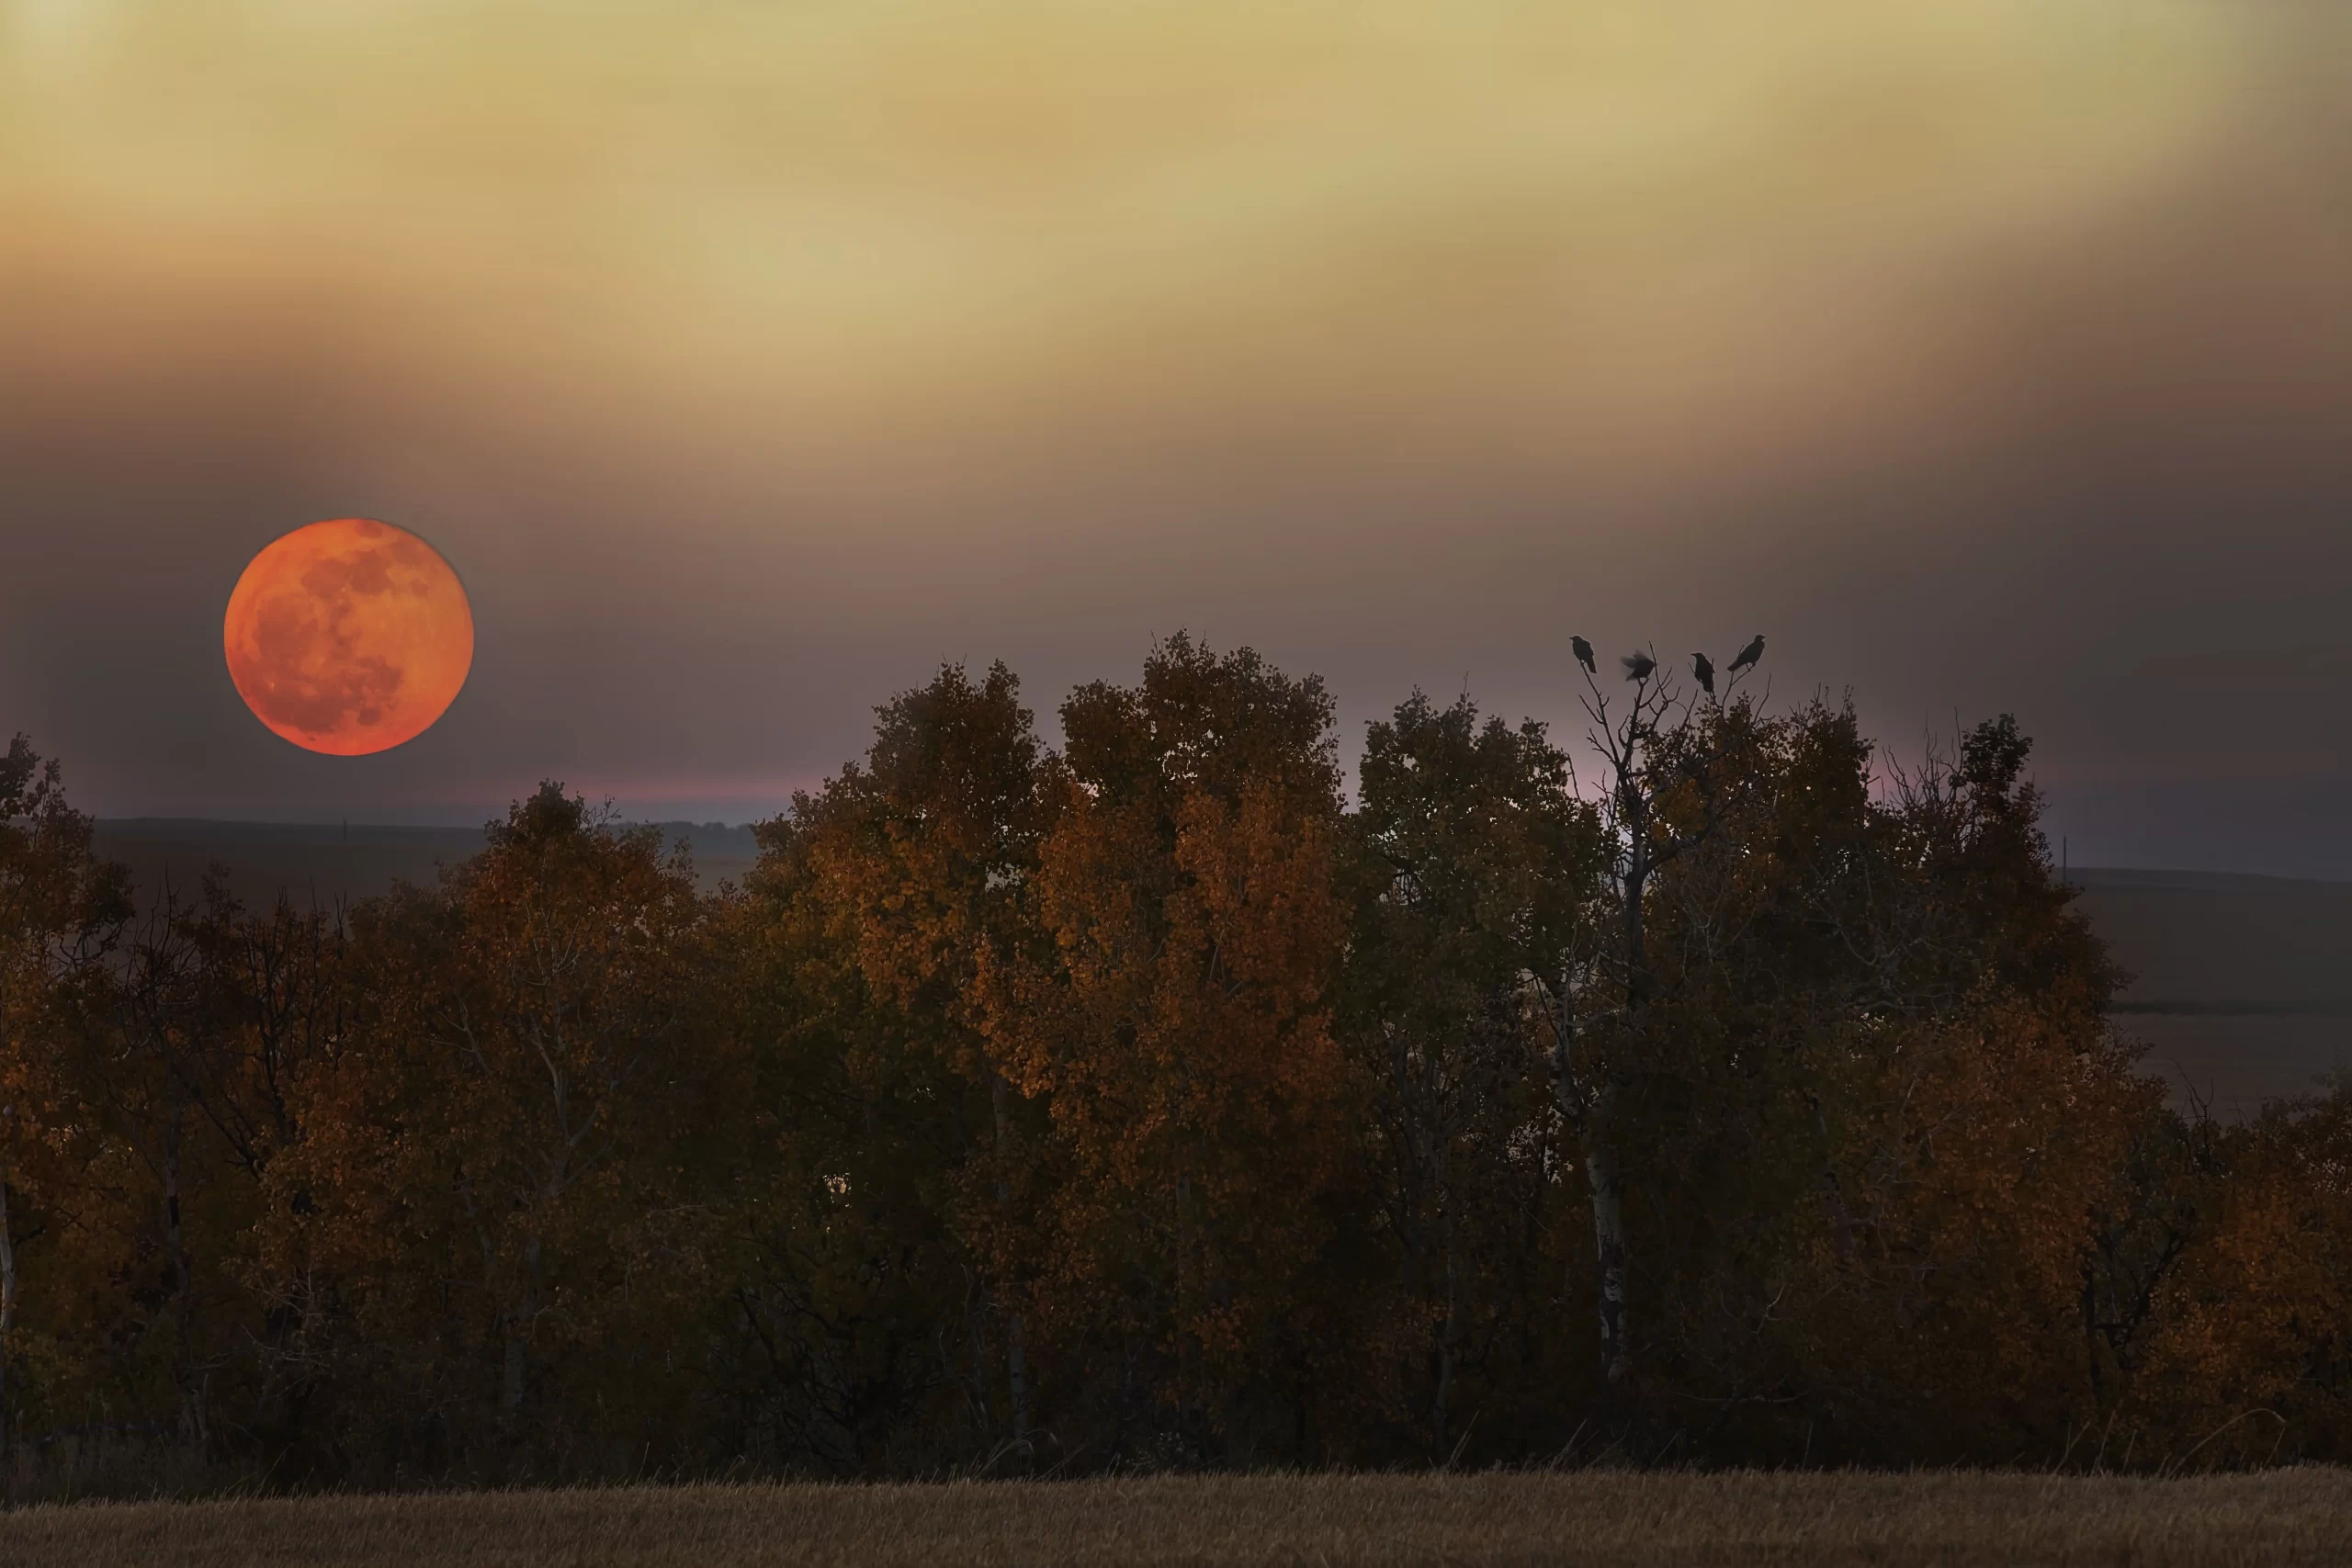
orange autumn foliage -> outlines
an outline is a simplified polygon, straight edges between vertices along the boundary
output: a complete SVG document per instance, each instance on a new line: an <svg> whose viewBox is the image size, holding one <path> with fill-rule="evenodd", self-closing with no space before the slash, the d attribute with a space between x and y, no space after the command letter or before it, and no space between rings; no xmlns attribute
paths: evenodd
<svg viewBox="0 0 2352 1568"><path fill-rule="evenodd" d="M1343 1230L1332 1212L1355 1177L1349 1133L1352 1083L1330 1030L1330 991L1344 927L1329 869L1340 805L1320 684L1288 681L1247 652L1218 658L1180 636L1154 653L1138 688L1084 687L1063 708L1069 751L1047 783L1053 807L1031 897L1041 942L987 977L991 1048L1023 1094L1050 1103L1055 1138L1067 1158L1037 1307L1066 1357L1118 1367L1119 1399L1135 1407L1165 1399L1176 1415L1169 1441L1196 1455L1225 1445L1255 1413L1223 1391L1306 1382L1346 1350L1347 1334L1325 1269Z"/></svg>

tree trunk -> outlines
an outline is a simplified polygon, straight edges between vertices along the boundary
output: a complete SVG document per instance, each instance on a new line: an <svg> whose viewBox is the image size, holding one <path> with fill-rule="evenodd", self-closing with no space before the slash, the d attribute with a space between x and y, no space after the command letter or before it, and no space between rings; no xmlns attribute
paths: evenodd
<svg viewBox="0 0 2352 1568"><path fill-rule="evenodd" d="M1030 1427L1030 1388L1025 1356L1025 1331L1022 1314L1008 1303L1006 1309L1008 1376L1014 1443L1024 1450L1028 1447ZM995 1133L996 1193L1001 1223L1010 1224L1012 1205L1010 1177L1011 1134L1010 1088L1001 1074L991 1071L991 1096Z"/></svg>
<svg viewBox="0 0 2352 1568"><path fill-rule="evenodd" d="M9 1341L17 1303L17 1280L5 1173L0 1173L0 1478L4 1478L10 1453L11 1438L6 1372Z"/></svg>
<svg viewBox="0 0 2352 1568"><path fill-rule="evenodd" d="M176 1109L165 1122L162 1162L164 1213L167 1256L173 1271L173 1292L181 1303L184 1315L191 1288L191 1273L185 1247L180 1181L181 1170L181 1126ZM185 1337L191 1327L184 1320L180 1330Z"/></svg>
<svg viewBox="0 0 2352 1568"><path fill-rule="evenodd" d="M1446 1284L1445 1314L1436 1332L1437 1372L1431 1409L1431 1427L1436 1448L1444 1448L1449 1435L1450 1400L1454 1375L1459 1331L1459 1271L1449 1224L1444 1249L1444 1270Z"/></svg>
<svg viewBox="0 0 2352 1568"><path fill-rule="evenodd" d="M1595 1229L1599 1279L1598 1300L1605 1382L1612 1390L1628 1386L1633 1375L1627 1319L1627 1243L1618 1140L1619 1104L1623 1062L1600 1076L1587 1128L1587 1161ZM1624 1037L1638 1053L1650 1048L1646 1010L1649 990L1645 950L1645 888L1655 866L1651 857L1649 804L1637 786L1626 789L1623 812L1630 837L1629 856L1622 889L1624 951ZM1634 750L1628 747L1626 776L1630 776Z"/></svg>
<svg viewBox="0 0 2352 1568"><path fill-rule="evenodd" d="M500 1407L503 1415L510 1417L519 1411L524 1400L527 1382L527 1347L515 1318L509 1315L503 1358Z"/></svg>
<svg viewBox="0 0 2352 1568"><path fill-rule="evenodd" d="M1577 1134L1581 1158L1589 1189L1599 1261L1598 1302L1604 1377L1611 1387L1621 1385L1630 1377L1631 1366L1625 1331L1625 1235L1616 1136L1618 1090L1613 1081L1604 1080L1599 1092L1589 1095L1575 1061L1575 1022L1569 1000L1571 991L1564 976L1554 1007L1555 1044L1553 1068L1555 1103L1564 1122Z"/></svg>
<svg viewBox="0 0 2352 1568"><path fill-rule="evenodd" d="M529 1360L527 1336L537 1311L542 1270L542 1247L537 1235L526 1240L526 1261L529 1283L527 1295L517 1310L508 1314L500 1404L502 1414L510 1417L520 1412L527 1393Z"/></svg>
<svg viewBox="0 0 2352 1568"><path fill-rule="evenodd" d="M1175 1190L1177 1237L1175 1323L1177 1326L1179 1423L1189 1444L1198 1441L1198 1424L1193 1419L1200 1383L1201 1355L1198 1336L1198 1282L1193 1256L1193 1222L1191 1181L1187 1171L1179 1175Z"/></svg>
<svg viewBox="0 0 2352 1568"><path fill-rule="evenodd" d="M1599 1309L1604 1376L1611 1388L1621 1387L1630 1380L1632 1369L1626 1325L1626 1250L1622 1187L1615 1138L1618 1089L1613 1081L1603 1086L1588 1120L1586 1156L1599 1262Z"/></svg>
<svg viewBox="0 0 2352 1568"><path fill-rule="evenodd" d="M182 1438L198 1450L209 1446L204 1381L188 1363L187 1348L196 1340L192 1267L186 1245L183 1212L182 1172L183 1127L181 1108L176 1102L164 1122L162 1166L165 1236L178 1312L181 1355L175 1369L175 1381L180 1384Z"/></svg>
<svg viewBox="0 0 2352 1568"><path fill-rule="evenodd" d="M1620 1083L1613 1072L1585 1077L1575 1059L1575 1023L1566 976L1554 1004L1555 1046L1553 1066L1555 1103L1565 1122L1578 1134L1590 1197L1598 1262L1598 1309L1605 1383L1614 1390L1631 1382L1632 1370L1627 1318L1627 1243L1618 1142ZM1643 932L1639 900L1647 868L1637 856L1629 881L1624 922L1628 961L1626 988L1629 1037L1639 1040L1645 987L1641 968Z"/></svg>

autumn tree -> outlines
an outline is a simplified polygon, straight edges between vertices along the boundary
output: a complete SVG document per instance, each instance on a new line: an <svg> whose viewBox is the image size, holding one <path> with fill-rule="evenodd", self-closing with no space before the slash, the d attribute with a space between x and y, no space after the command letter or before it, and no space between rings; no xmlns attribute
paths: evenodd
<svg viewBox="0 0 2352 1568"><path fill-rule="evenodd" d="M118 1342L151 1337L170 1348L164 1363L187 1439L212 1447L216 1413L250 1438L292 1441L314 1373L301 1342L303 1282L268 1275L254 1252L272 1197L266 1181L273 1163L303 1137L295 1098L306 1075L329 1068L345 1043L354 1003L344 973L345 937L336 913L315 907L300 911L282 894L264 910L248 909L210 874L189 899L170 886L157 890L126 942L113 978L101 1072L85 1098L106 1113L104 1124L132 1189L151 1196L131 1208L153 1218L124 1239L169 1282L156 1293L155 1312L117 1325Z"/></svg>
<svg viewBox="0 0 2352 1568"><path fill-rule="evenodd" d="M154 1422L181 1444L200 1451L210 1445L215 1376L223 1371L212 1332L232 1309L221 1298L218 1255L200 1233L220 1176L220 1153L191 1092L192 1066L211 1052L215 1021L198 931L204 908L165 889L153 898L124 940L99 1006L88 1010L71 1065L79 1104L95 1136L81 1173L84 1187L103 1201L90 1204L77 1227L85 1262L101 1266L125 1287L100 1298L114 1309L90 1312L87 1325L115 1348L107 1389L113 1402Z"/></svg>
<svg viewBox="0 0 2352 1568"><path fill-rule="evenodd" d="M251 916L208 877L194 893L169 886L150 889L136 919L123 874L91 856L89 823L63 808L52 769L26 769L16 785L23 810L9 834L11 905L19 914L44 900L54 922L38 956L18 943L12 981L45 981L35 1014L16 1010L12 1129L38 1127L45 1268L36 1312L51 1372L42 1405L52 1420L74 1410L105 1409L115 1429L152 1434L201 1455L259 1434L288 1385L271 1360L275 1320L254 1290L252 1244L266 1206L261 1177L271 1156L299 1135L286 1098L290 1082L334 1029L334 938L325 915L298 916L281 903L266 916ZM0 1272L14 1273L15 1246L0 1247ZM36 994L11 985L18 1004Z"/></svg>
<svg viewBox="0 0 2352 1568"><path fill-rule="evenodd" d="M1601 871L1602 840L1595 810L1573 793L1566 758L1532 720L1515 728L1480 716L1466 695L1442 710L1417 692L1386 720L1369 726L1359 777L1359 805L1345 821L1341 874L1351 913L1339 1008L1341 1037L1366 1081L1376 1194L1409 1317L1419 1324L1410 1401L1435 1454L1446 1453L1464 1363L1485 1373L1481 1408L1508 1399L1532 1373L1525 1348L1542 1325L1526 1315L1551 1297L1551 1280L1539 1281L1548 1203L1559 1174L1545 1071L1547 1021L1530 1004L1530 976L1551 975L1589 941L1583 928Z"/></svg>
<svg viewBox="0 0 2352 1568"><path fill-rule="evenodd" d="M2167 1468L2237 1467L2278 1461L2341 1463L2352 1450L2352 1089L2339 1080L2330 1090L2276 1102L2234 1126L2178 1121L2161 1150L2171 1156L2139 1190L2154 1214L2138 1216L2154 1236L2143 1240L2136 1269L2104 1266L2086 1278L2086 1310L2100 1337L2094 1348L2111 1352L2112 1396L2101 1413L2120 1442Z"/></svg>
<svg viewBox="0 0 2352 1568"><path fill-rule="evenodd" d="M1035 1406L1022 1293L1037 1268L1034 1209L1051 1196L1041 1109L1015 1094L989 1048L977 977L1024 942L1023 905L1043 823L1037 741L1013 675L1000 663L977 681L955 665L881 708L868 754L759 830L763 857L750 882L746 928L757 974L771 1160L740 1297L755 1344L786 1400L794 1449L837 1468L858 1468L875 1435L910 1418L940 1384L953 1381L987 1440L1028 1458ZM967 1312L956 1277L977 1269L978 1296ZM943 1343L967 1348L943 1363Z"/></svg>
<svg viewBox="0 0 2352 1568"><path fill-rule="evenodd" d="M10 1455L18 1391L9 1379L17 1354L25 1249L38 1238L53 1246L75 1158L84 1152L70 1077L59 1069L71 1048L76 1003L102 980L103 964L130 913L127 884L119 871L101 863L92 852L93 821L69 806L58 763L40 758L25 736L17 735L0 763L0 1463Z"/></svg>
<svg viewBox="0 0 2352 1568"><path fill-rule="evenodd" d="M1969 733L1955 761L1880 772L1849 708L1817 702L1770 717L1741 703L1702 708L1687 737L1702 749L1688 787L1662 798L1685 850L1658 870L1645 926L1653 976L1650 1044L1624 1106L1640 1151L1655 1355L1663 1390L1712 1409L1712 1440L1879 1456L1931 1451L1951 1415L1978 1437L2055 1449L2087 1395L2076 1303L2097 1218L2156 1094L2104 1018L2115 975L2050 866L2015 725L2004 718Z"/></svg>
<svg viewBox="0 0 2352 1568"><path fill-rule="evenodd" d="M1066 1174L1047 1216L1054 1238L1039 1300L1065 1364L1088 1369L1113 1431L1164 1430L1196 1459L1235 1439L1241 1422L1286 1403L1295 1443L1314 1388L1348 1352L1349 1281L1333 1270L1342 1191L1360 1176L1351 1144L1351 1076L1330 1029L1331 987L1345 925L1329 872L1340 807L1329 697L1318 681L1286 678L1247 649L1221 657L1181 635L1153 650L1137 687L1081 686L1061 708L1066 751L1046 772L1051 815L1030 893L1032 915L1050 946L1016 956L987 977L990 1051L1022 1095L1049 1103Z"/></svg>
<svg viewBox="0 0 2352 1568"><path fill-rule="evenodd" d="M408 889L354 913L352 968L360 994L350 1045L300 1085L296 1109L307 1130L297 1155L273 1168L280 1224L270 1263L282 1275L323 1278L349 1325L343 1343L379 1396L397 1408L430 1399L434 1427L461 1445L467 1436L597 1444L596 1416L623 1394L677 1431L681 1378L694 1363L695 1193L710 1162L726 1158L742 1090L728 1021L733 991L716 907L697 895L689 861L665 852L655 829L618 829L550 784L490 827L486 850L433 890ZM484 1434L470 1414L488 1406L495 1421Z"/></svg>

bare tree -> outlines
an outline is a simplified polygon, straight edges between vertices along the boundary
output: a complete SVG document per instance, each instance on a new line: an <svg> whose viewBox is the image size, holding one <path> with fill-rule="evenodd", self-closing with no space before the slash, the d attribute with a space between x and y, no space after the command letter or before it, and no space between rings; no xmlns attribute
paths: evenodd
<svg viewBox="0 0 2352 1568"><path fill-rule="evenodd" d="M1534 976L1552 1023L1554 1090L1558 1111L1579 1145L1590 1195L1599 1269L1598 1301L1604 1379L1612 1390L1629 1386L1634 1376L1627 1303L1628 1254L1621 1138L1623 1096L1657 1046L1651 1010L1655 988L1646 940L1647 906L1655 874L1710 835L1717 821L1716 716L1731 703L1755 660L1736 664L1719 691L1686 691L1651 650L1643 650L1622 660L1632 696L1614 701L1582 657L1589 744L1602 772L1595 795L1611 856L1605 884L1603 919L1589 923L1596 940L1563 954L1555 973Z"/></svg>

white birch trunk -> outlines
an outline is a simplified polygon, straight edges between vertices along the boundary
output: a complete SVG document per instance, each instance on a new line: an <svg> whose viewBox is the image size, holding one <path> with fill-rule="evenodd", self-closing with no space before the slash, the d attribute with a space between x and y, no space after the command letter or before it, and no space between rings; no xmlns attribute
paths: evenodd
<svg viewBox="0 0 2352 1568"><path fill-rule="evenodd" d="M1586 1157L1599 1263L1599 1312L1605 1380L1611 1388L1623 1385L1632 1375L1626 1318L1626 1242L1615 1130L1617 1090L1613 1084L1603 1087L1589 1115L1586 1143Z"/></svg>

